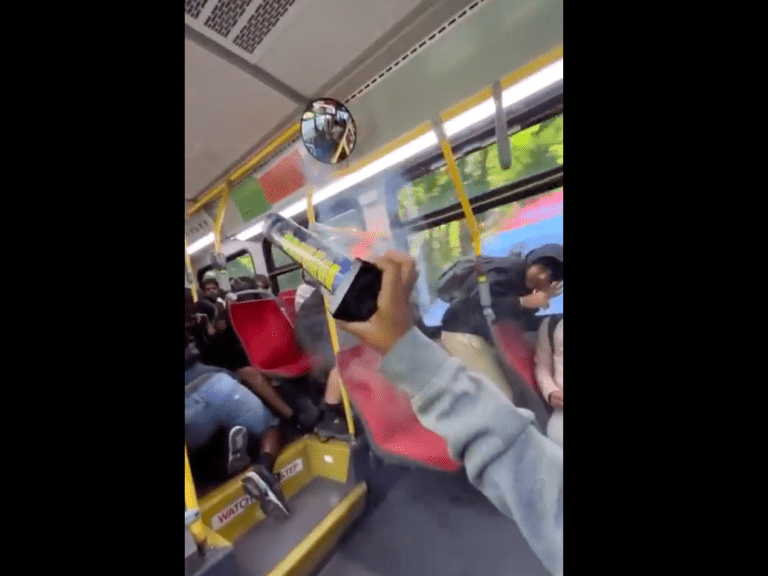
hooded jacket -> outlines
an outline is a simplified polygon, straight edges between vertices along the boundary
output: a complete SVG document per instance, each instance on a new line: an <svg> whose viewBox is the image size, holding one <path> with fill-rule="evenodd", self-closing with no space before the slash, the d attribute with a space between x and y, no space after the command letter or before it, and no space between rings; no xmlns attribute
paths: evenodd
<svg viewBox="0 0 768 576"><path fill-rule="evenodd" d="M552 257L563 263L563 246L558 244L548 244L532 250L524 258L498 258L499 261L506 261L506 271L501 274L495 274L490 283L491 307L497 320L512 319L523 329L527 331L536 330L536 310L523 308L518 299L531 293L525 284L526 269L542 257ZM459 298L451 302L443 317L442 324L443 331L479 335L491 343L492 339L486 318L483 313L476 278L467 297Z"/></svg>
<svg viewBox="0 0 768 576"><path fill-rule="evenodd" d="M463 364L413 327L384 356L380 370L393 384L409 393L415 414L424 427L443 437L451 457L462 462L469 480L504 514L514 520L533 551L554 576L563 575L563 449L541 434L534 425L534 416L530 411L516 407L484 376L470 372Z"/></svg>

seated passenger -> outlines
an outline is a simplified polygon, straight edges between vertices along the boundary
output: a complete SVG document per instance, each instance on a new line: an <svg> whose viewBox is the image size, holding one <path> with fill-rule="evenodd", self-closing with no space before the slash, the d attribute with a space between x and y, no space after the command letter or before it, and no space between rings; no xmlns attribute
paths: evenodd
<svg viewBox="0 0 768 576"><path fill-rule="evenodd" d="M201 288L202 288L203 297L212 303L221 302L223 303L225 294L220 288L218 281L213 277L208 276L203 280Z"/></svg>
<svg viewBox="0 0 768 576"><path fill-rule="evenodd" d="M524 257L517 255L508 258L490 259L494 264L494 273L489 275L492 309L497 320L512 319L523 330L535 326L537 309L549 307L549 300L560 293L563 276L563 249L561 245L549 244L533 250ZM449 352L463 361L470 369L482 373L498 386L507 397L516 400L521 391L512 389L498 362L490 329L482 308L476 279L469 277L468 286L462 286L455 291L453 299L443 317L442 324L442 342Z"/></svg>
<svg viewBox="0 0 768 576"><path fill-rule="evenodd" d="M543 397L555 410L548 422L546 435L563 447L563 314L548 316L542 323L539 329L535 361L536 365L535 376Z"/></svg>
<svg viewBox="0 0 768 576"><path fill-rule="evenodd" d="M245 276L236 278L232 282L232 291L237 292L245 290L258 290L271 291L271 283L268 277L260 274L255 274L254 277L249 277Z"/></svg>
<svg viewBox="0 0 768 576"><path fill-rule="evenodd" d="M255 289L252 285L252 279L248 277L241 277L239 278L235 278L230 281L230 287L232 292L234 293L245 290Z"/></svg>
<svg viewBox="0 0 768 576"><path fill-rule="evenodd" d="M276 426L277 420L258 398L226 371L201 364L194 344L187 343L185 353L185 435L188 448L192 452L200 449L210 442L220 428L227 430L229 443L227 474L232 475L245 469L252 461L257 463L243 481L244 487L249 494L260 501L264 512L271 515L279 511L288 514L288 509L277 478L273 471L277 455L282 445L282 440ZM254 458L249 458L247 452L249 436L260 439L260 449Z"/></svg>
<svg viewBox="0 0 768 576"><path fill-rule="evenodd" d="M487 378L471 371L416 329L408 301L416 279L414 259L405 254L391 251L375 262L383 271L382 288L377 302L378 310L368 321L360 323L339 323L340 327L352 333L383 355L381 371L391 382L411 394L413 408L421 424L444 438L451 456L462 461L469 479L500 511L514 520L534 552L549 571L556 576L563 574L563 545L562 526L563 498L563 449L540 433L533 423L533 415L509 402Z"/></svg>
<svg viewBox="0 0 768 576"><path fill-rule="evenodd" d="M271 291L272 287L271 282L267 276L259 274L255 274L253 279L255 288L260 290Z"/></svg>
<svg viewBox="0 0 768 576"><path fill-rule="evenodd" d="M202 363L227 370L237 375L247 387L268 405L274 412L288 423L301 429L309 428L320 416L319 411L308 406L301 410L289 404L260 372L252 367L249 359L229 321L226 308L218 303L215 308L209 305L198 305L196 316L201 320L190 327L190 331L194 336ZM190 296L188 306L193 307ZM188 314L189 320L193 314Z"/></svg>

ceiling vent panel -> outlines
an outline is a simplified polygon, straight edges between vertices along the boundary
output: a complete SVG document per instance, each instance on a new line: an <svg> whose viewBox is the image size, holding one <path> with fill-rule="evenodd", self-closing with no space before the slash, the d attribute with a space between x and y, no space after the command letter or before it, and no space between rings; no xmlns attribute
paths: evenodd
<svg viewBox="0 0 768 576"><path fill-rule="evenodd" d="M251 64L255 64L271 42L299 13L310 0L185 0L185 23L189 26Z"/></svg>

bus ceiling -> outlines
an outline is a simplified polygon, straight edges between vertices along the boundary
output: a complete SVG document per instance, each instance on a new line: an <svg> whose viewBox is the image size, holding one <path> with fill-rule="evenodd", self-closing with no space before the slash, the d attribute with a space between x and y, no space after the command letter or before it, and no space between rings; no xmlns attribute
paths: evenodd
<svg viewBox="0 0 768 576"><path fill-rule="evenodd" d="M562 55L562 0L542 0L532 3L519 0L404 0L344 2L329 0L295 0L270 19L256 12L256 1L239 13L226 17L218 3L188 3L185 15L185 188L188 242L192 245L212 233L222 183L236 184L245 175L263 168L287 151L302 148L297 125L310 99L323 96L337 98L350 110L357 128L357 141L352 157L336 166L341 173L377 156L377 152L413 129L440 116L455 116L455 105L484 90L492 97L491 86L508 74L559 50ZM242 229L253 216L234 208L232 199L221 224L225 237ZM306 193L299 190L279 204L293 203ZM204 213L202 199L207 201L207 218L197 216ZM276 205L251 207L262 212ZM341 31L330 36L328 29Z"/></svg>

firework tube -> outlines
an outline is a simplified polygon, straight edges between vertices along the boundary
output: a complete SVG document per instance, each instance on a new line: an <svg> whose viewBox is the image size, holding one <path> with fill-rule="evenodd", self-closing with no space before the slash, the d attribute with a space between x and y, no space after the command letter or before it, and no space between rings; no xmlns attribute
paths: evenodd
<svg viewBox="0 0 768 576"><path fill-rule="evenodd" d="M264 228L264 236L301 266L309 275L320 283L330 294L330 311L333 317L339 320L351 322L368 320L377 310L376 303L381 286L381 270L369 262L349 256L334 244L321 239L306 229L275 213L266 216Z"/></svg>

